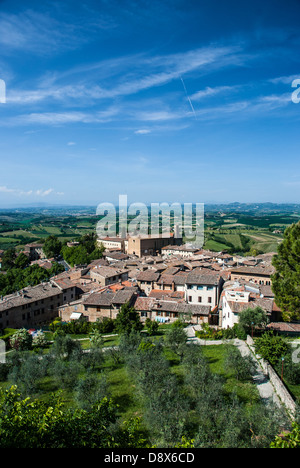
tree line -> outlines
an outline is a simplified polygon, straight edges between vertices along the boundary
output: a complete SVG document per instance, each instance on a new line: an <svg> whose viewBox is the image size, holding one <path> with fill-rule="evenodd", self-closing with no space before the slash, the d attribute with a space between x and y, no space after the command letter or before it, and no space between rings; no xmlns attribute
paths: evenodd
<svg viewBox="0 0 300 468"><path fill-rule="evenodd" d="M4 274L0 274L0 295L3 296L16 292L28 286L35 286L44 281L48 281L52 277L64 271L64 267L56 262L53 263L50 269L46 269L36 264L30 265L30 262L27 256L23 252L17 255L15 249L10 249L5 252L3 257L2 268L5 272Z"/></svg>

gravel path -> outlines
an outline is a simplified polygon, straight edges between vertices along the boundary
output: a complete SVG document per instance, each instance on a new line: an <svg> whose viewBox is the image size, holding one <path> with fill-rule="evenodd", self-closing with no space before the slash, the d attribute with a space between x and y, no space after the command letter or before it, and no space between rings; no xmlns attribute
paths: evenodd
<svg viewBox="0 0 300 468"><path fill-rule="evenodd" d="M279 407L282 405L278 397L272 384L269 379L265 374L262 369L259 363L251 351L248 346L244 341L235 339L234 343L240 351L242 356L250 355L253 359L256 365L256 370L253 376L253 379L257 387L262 400L266 403L275 403Z"/></svg>

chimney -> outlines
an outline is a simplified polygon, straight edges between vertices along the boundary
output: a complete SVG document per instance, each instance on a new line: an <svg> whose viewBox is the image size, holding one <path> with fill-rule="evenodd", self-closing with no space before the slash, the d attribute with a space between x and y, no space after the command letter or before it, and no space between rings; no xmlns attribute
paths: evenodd
<svg viewBox="0 0 300 468"><path fill-rule="evenodd" d="M175 284L173 280L172 282L172 292L176 291L175 290Z"/></svg>

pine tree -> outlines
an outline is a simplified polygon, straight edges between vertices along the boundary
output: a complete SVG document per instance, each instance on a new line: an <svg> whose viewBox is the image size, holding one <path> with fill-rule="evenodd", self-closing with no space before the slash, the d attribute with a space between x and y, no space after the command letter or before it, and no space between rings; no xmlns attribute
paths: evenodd
<svg viewBox="0 0 300 468"><path fill-rule="evenodd" d="M273 257L272 263L276 270L275 274L272 277L272 289L275 295L276 304L280 307L283 313L283 320L286 321L300 320L300 220L299 222L290 226L285 230L283 242L278 246L278 254Z"/></svg>

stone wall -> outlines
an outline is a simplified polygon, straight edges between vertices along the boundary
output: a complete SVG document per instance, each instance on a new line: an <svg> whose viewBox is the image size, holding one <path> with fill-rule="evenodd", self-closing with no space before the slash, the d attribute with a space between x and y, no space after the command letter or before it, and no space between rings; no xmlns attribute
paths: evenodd
<svg viewBox="0 0 300 468"><path fill-rule="evenodd" d="M292 418L296 408L296 404L294 400L286 387L271 365L258 355L255 352L254 343L252 338L248 334L247 339L247 343L252 352L261 366L265 374L270 380L278 396L281 400L289 412Z"/></svg>

